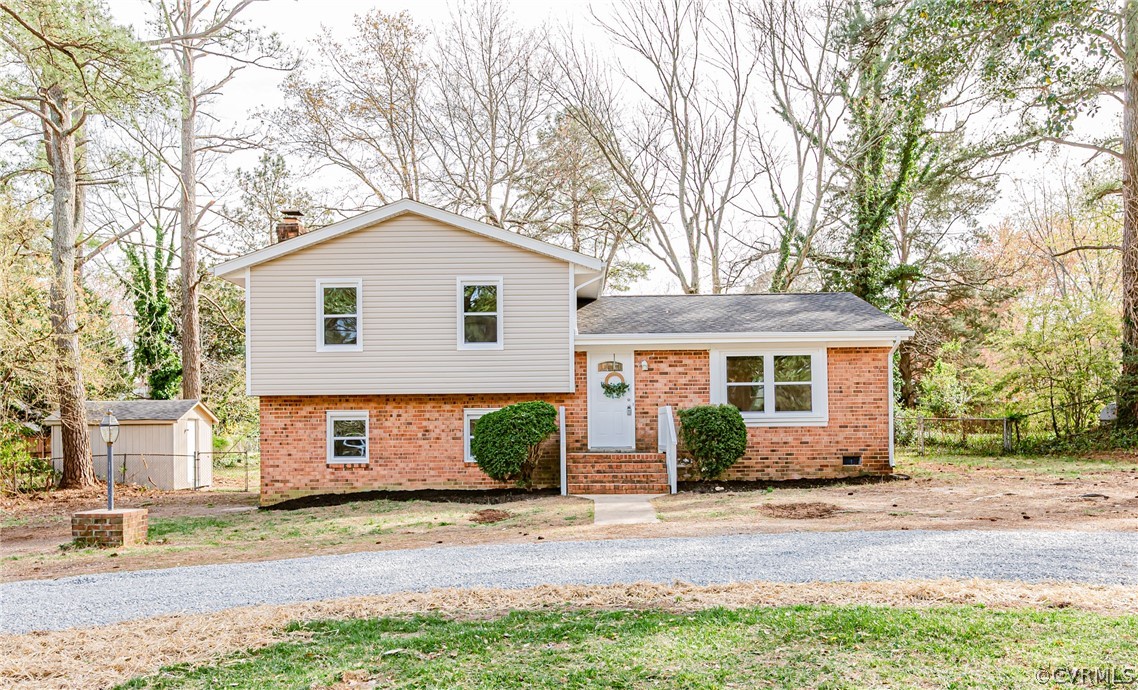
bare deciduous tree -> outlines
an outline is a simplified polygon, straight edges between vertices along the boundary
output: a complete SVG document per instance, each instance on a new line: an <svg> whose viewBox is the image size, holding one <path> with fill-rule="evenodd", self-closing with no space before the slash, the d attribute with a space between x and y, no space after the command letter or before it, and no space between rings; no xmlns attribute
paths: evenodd
<svg viewBox="0 0 1138 690"><path fill-rule="evenodd" d="M202 394L201 371L202 352L199 304L199 272L198 253L202 225L216 200L199 204L200 172L209 155L229 152L251 145L247 134L219 133L203 123L204 108L217 98L242 70L250 66L280 68L285 53L274 35L265 36L240 22L239 15L257 0L238 0L231 5L223 1L214 4L208 0L155 0L156 22L162 36L150 42L171 52L177 66L181 98L179 159L173 165L177 172L180 190L179 212L180 246L182 393L183 398L200 398ZM201 63L211 59L219 60L226 65L218 76L202 78Z"/></svg>
<svg viewBox="0 0 1138 690"><path fill-rule="evenodd" d="M563 105L591 135L634 202L646 226L637 241L668 268L685 293L721 292L745 280L736 257L742 247L732 248L733 236L741 234L736 211L745 191L759 173L753 154L753 115L751 109L751 82L759 63L733 3L713 6L701 0L625 0L610 18L595 18L619 52L619 65L605 66L590 58L583 47L559 57L558 93ZM622 86L638 92L639 108L630 108L623 96Z"/></svg>
<svg viewBox="0 0 1138 690"><path fill-rule="evenodd" d="M747 11L754 28L763 81L768 90L765 103L774 117L760 118L756 145L763 172L763 183L755 186L755 193L766 196L756 201L774 236L772 241L754 246L758 258L773 257L768 284L771 292L789 291L810 268L810 258L815 241L824 236L836 225L832 197L840 167L832 152L847 110L838 85L842 60L836 46L844 5L836 0L808 3L791 0L759 0Z"/></svg>
<svg viewBox="0 0 1138 690"><path fill-rule="evenodd" d="M357 200L357 206L386 203L402 197L418 200L423 196L424 158L430 153L424 141L423 124L424 101L429 83L429 68L422 54L428 35L404 12L394 16L375 10L355 18L355 33L345 42L339 41L326 29L315 44L324 69L294 72L281 86L285 105L268 113L285 147L321 165L340 168L367 188L370 198Z"/></svg>
<svg viewBox="0 0 1138 690"><path fill-rule="evenodd" d="M439 34L434 63L435 84L433 102L426 118L428 139L437 163L433 168L434 197L453 210L473 213L482 221L505 228L521 228L533 217L520 187L530 165L538 131L549 115L551 107L550 88L551 63L543 48L548 38L545 30L520 30L499 2L460 4L448 25Z"/></svg>

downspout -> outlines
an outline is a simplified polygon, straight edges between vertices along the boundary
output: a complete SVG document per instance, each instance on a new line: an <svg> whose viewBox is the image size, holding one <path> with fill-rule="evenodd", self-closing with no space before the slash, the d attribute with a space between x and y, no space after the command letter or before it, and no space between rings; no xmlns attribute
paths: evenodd
<svg viewBox="0 0 1138 690"><path fill-rule="evenodd" d="M894 446L895 446L894 411L895 402L894 387L894 356L901 343L901 339L897 338L894 342L889 354L888 365L888 452L889 467L892 469L895 465Z"/></svg>

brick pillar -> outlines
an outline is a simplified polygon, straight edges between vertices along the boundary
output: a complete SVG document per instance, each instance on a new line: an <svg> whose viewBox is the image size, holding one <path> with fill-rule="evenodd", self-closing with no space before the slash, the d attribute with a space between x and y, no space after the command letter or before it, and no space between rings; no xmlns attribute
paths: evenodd
<svg viewBox="0 0 1138 690"><path fill-rule="evenodd" d="M71 523L73 540L79 544L89 546L113 547L138 545L146 542L148 530L148 511L144 509L116 509L112 511L100 509L76 512L72 516Z"/></svg>

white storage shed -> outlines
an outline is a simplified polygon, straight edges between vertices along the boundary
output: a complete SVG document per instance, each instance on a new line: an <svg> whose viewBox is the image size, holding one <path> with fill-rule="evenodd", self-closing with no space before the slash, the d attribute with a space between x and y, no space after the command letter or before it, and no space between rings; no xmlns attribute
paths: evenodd
<svg viewBox="0 0 1138 690"><path fill-rule="evenodd" d="M120 421L120 434L113 447L116 481L168 490L207 487L212 483L212 428L218 419L199 400L172 400L87 401L87 413L95 473L100 479L106 479L105 446L97 426L108 410ZM52 459L57 471L62 471L62 439L59 416L58 411L46 418L45 423L51 430Z"/></svg>

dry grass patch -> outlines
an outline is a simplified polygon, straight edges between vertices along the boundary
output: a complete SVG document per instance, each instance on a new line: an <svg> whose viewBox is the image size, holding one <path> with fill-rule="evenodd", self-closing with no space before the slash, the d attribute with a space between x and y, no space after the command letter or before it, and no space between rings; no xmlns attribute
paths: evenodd
<svg viewBox="0 0 1138 690"><path fill-rule="evenodd" d="M262 648L304 633L284 633L286 626L293 621L370 618L431 612L452 617L482 617L502 615L512 610L600 609L655 609L673 612L691 612L713 607L736 608L806 604L863 605L922 608L950 605L976 605L998 609L1078 609L1113 615L1138 613L1138 591L1131 587L1053 583L1031 584L976 580L967 581L939 580L891 582L794 584L755 582L703 586L681 583L666 585L647 583L599 586L543 586L518 590L484 589L447 589L421 593L402 593L287 605L264 605L199 615L173 615L94 628L0 636L0 647L8 652L0 658L0 688L104 688L173 664L200 664L238 650Z"/></svg>
<svg viewBox="0 0 1138 690"><path fill-rule="evenodd" d="M480 524L490 524L500 522L509 518L513 515L506 510L492 509L484 509L475 512L469 519L473 522Z"/></svg>
<svg viewBox="0 0 1138 690"><path fill-rule="evenodd" d="M756 507L759 512L771 517L783 519L822 519L831 517L842 508L833 504L821 502L794 502L796 503L766 504Z"/></svg>

